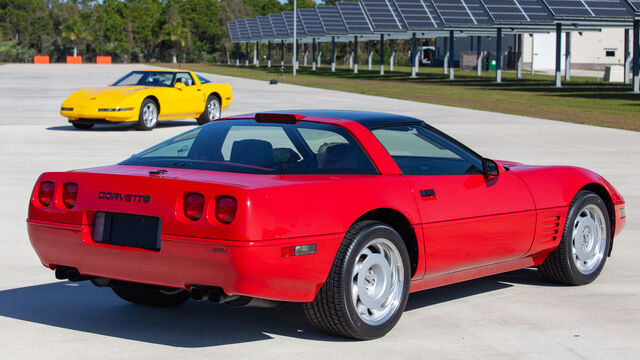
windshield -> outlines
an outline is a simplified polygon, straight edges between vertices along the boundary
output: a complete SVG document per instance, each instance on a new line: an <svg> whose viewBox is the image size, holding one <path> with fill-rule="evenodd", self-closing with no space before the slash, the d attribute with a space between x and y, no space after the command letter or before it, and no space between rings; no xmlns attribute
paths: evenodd
<svg viewBox="0 0 640 360"><path fill-rule="evenodd" d="M174 78L176 73L172 72L137 71L134 71L115 81L112 86L131 86L135 85L144 86L156 86L169 87L173 86Z"/></svg>
<svg viewBox="0 0 640 360"><path fill-rule="evenodd" d="M376 169L359 144L347 130L336 125L307 122L300 122L296 124L280 123L261 123L254 120L229 120L214 122L179 135L131 157L119 164L182 168L230 172L260 174L377 174Z"/></svg>

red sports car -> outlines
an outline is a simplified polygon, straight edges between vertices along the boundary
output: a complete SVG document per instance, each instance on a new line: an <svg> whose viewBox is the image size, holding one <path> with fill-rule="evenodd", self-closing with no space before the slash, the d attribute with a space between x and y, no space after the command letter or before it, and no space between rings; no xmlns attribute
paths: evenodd
<svg viewBox="0 0 640 360"><path fill-rule="evenodd" d="M302 110L277 113L258 113L222 119L173 137L116 165L75 171L43 173L37 181L29 204L28 231L32 245L45 266L55 271L57 279L90 280L97 286L108 286L124 300L143 305L172 306L191 298L233 305L277 305L286 302L301 302L312 325L333 334L360 339L378 338L392 329L403 312L410 292L536 265L548 280L573 285L588 284L599 275L612 248L614 236L625 226L624 199L604 178L586 169L571 167L530 166L512 162L489 160L418 119L390 114L349 111Z"/></svg>

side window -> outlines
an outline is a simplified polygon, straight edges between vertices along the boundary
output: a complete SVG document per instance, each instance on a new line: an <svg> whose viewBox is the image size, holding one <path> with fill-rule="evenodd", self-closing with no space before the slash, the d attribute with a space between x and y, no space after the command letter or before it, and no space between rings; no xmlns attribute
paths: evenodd
<svg viewBox="0 0 640 360"><path fill-rule="evenodd" d="M408 125L406 126L394 126L377 129L372 131L392 157L404 174L411 175L446 175L477 174L482 172L481 160L453 142L419 125Z"/></svg>
<svg viewBox="0 0 640 360"><path fill-rule="evenodd" d="M200 127L192 131L188 132L171 139L139 155L141 157L153 156L154 157L178 157L183 158L188 156L195 140L200 131Z"/></svg>
<svg viewBox="0 0 640 360"><path fill-rule="evenodd" d="M177 73L176 76L175 83L180 82L181 82L187 86L191 86L194 84L194 80L193 79L189 73Z"/></svg>

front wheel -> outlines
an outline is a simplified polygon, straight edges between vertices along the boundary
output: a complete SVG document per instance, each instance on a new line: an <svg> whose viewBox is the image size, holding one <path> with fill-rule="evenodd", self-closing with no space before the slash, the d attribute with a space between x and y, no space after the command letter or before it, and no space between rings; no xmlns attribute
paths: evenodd
<svg viewBox="0 0 640 360"><path fill-rule="evenodd" d="M590 191L583 191L577 193L569 208L562 238L559 245L545 260L538 268L543 277L551 281L571 285L582 285L590 283L595 280L603 269L611 243L611 227L609 214L605 203L598 195Z"/></svg>
<svg viewBox="0 0 640 360"><path fill-rule="evenodd" d="M153 129L157 123L158 117L158 107L154 100L148 99L144 99L141 105L138 122L136 126L138 130L143 130L145 131Z"/></svg>
<svg viewBox="0 0 640 360"><path fill-rule="evenodd" d="M315 327L335 335L364 340L382 337L393 328L402 315L408 298L410 282L409 256L405 245L401 237L394 229L383 223L375 221L364 221L356 224L348 230L335 258L327 280L318 293L313 302L304 305L305 315Z"/></svg>
<svg viewBox="0 0 640 360"><path fill-rule="evenodd" d="M218 119L221 115L221 109L220 100L214 95L210 95L207 100L205 107L205 111L201 114L197 120L198 124L202 125L214 120Z"/></svg>
<svg viewBox="0 0 640 360"><path fill-rule="evenodd" d="M112 286L112 289L116 295L129 302L142 305L160 307L170 307L180 305L190 297L189 292L183 289L171 288L157 286L138 284L128 283L122 286Z"/></svg>

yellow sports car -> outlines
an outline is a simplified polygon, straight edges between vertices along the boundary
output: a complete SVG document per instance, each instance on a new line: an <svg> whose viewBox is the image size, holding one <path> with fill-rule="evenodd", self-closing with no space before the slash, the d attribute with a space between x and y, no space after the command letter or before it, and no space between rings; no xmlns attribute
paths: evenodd
<svg viewBox="0 0 640 360"><path fill-rule="evenodd" d="M229 84L214 84L203 77L190 71L152 70L131 72L107 87L84 89L75 92L62 103L60 114L68 118L72 125L79 129L90 129L95 124L135 122L138 130L150 130L160 121L190 118L195 117L200 125L219 118L222 110L228 107L232 101L232 91Z"/></svg>

